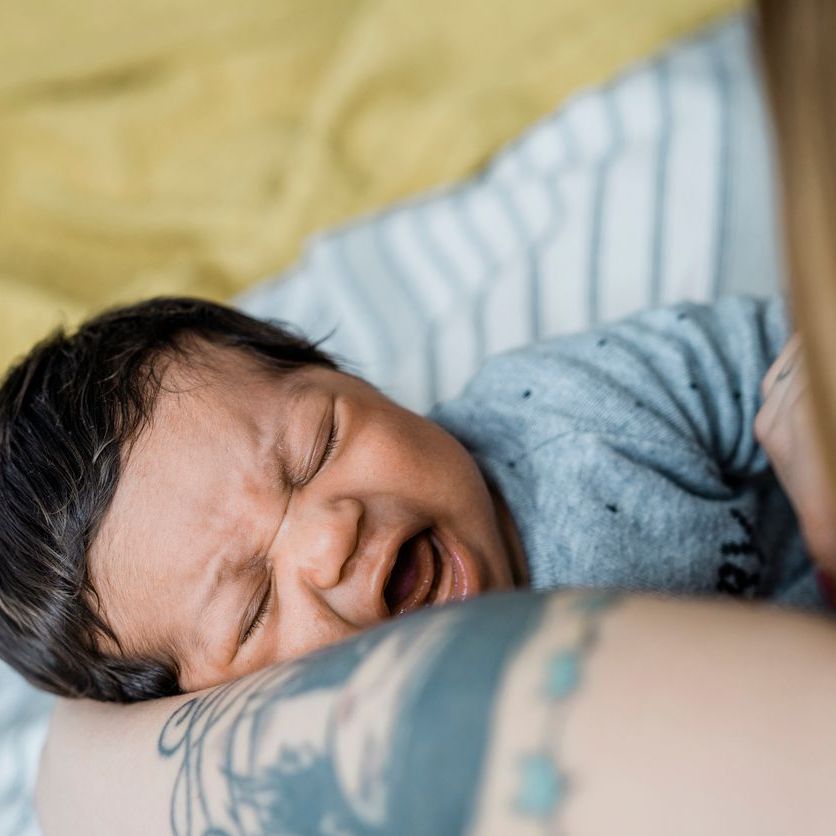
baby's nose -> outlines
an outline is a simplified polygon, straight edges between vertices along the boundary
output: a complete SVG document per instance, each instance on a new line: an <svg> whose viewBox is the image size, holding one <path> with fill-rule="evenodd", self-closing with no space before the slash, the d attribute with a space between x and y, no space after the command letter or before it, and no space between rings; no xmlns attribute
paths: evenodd
<svg viewBox="0 0 836 836"><path fill-rule="evenodd" d="M339 584L342 573L342 567L347 559L335 549L314 550L310 555L304 568L305 575L312 586L324 591L332 589Z"/></svg>
<svg viewBox="0 0 836 836"><path fill-rule="evenodd" d="M339 585L346 565L357 549L359 538L359 522L362 516L362 507L354 500L341 500L317 511L311 511L309 517L305 519L299 529L300 536L294 539L294 545L298 558L300 569L310 585L323 591L332 589Z"/></svg>

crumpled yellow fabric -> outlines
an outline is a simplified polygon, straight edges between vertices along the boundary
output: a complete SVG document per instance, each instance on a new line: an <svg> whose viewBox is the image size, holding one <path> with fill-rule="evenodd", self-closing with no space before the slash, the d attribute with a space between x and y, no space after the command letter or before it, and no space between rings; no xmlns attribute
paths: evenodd
<svg viewBox="0 0 836 836"><path fill-rule="evenodd" d="M0 369L58 323L71 323L92 310L156 293L189 293L223 299L296 259L305 237L318 229L424 189L466 176L483 163L495 150L578 88L602 80L666 42L742 5L732 0L139 0L133 4L103 0L7 0L0 17Z"/></svg>

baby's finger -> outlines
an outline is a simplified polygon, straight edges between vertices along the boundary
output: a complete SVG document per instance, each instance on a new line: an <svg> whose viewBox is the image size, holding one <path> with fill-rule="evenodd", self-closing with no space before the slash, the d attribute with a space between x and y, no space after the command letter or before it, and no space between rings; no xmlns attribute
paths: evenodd
<svg viewBox="0 0 836 836"><path fill-rule="evenodd" d="M808 378L801 357L791 368L785 364L783 378L774 381L771 389L756 416L754 426L755 436L766 448L771 459L789 454L796 442L794 436L800 431L799 426L807 420Z"/></svg>
<svg viewBox="0 0 836 836"><path fill-rule="evenodd" d="M801 346L800 334L795 333L787 342L782 350L765 375L761 385L761 391L764 401L768 398L775 384L784 380L790 375L799 358L799 350Z"/></svg>

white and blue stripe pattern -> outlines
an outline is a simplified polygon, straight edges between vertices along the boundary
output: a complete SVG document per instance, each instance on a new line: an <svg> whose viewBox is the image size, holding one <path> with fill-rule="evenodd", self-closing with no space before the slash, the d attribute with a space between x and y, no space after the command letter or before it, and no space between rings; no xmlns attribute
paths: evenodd
<svg viewBox="0 0 836 836"><path fill-rule="evenodd" d="M779 259L764 108L754 66L749 18L736 18L673 47L655 60L638 65L609 84L577 96L502 151L481 174L456 187L439 190L313 238L294 273L259 286L241 299L241 306L256 315L290 321L315 339L337 330L324 344L399 401L420 411L457 393L487 355L544 337L614 319L641 308L686 299L705 301L727 292L773 292L779 285Z"/></svg>

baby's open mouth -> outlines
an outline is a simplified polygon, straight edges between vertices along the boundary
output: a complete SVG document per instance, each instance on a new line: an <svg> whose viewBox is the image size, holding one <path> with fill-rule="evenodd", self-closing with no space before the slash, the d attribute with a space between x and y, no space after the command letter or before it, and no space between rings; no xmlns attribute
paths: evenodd
<svg viewBox="0 0 836 836"><path fill-rule="evenodd" d="M403 543L384 587L384 600L391 616L401 615L422 606L428 606L435 602L443 567L441 557L433 542L430 529L425 529Z"/></svg>

